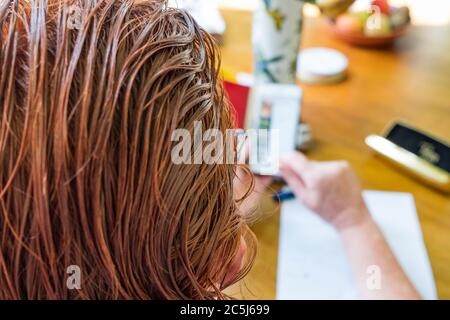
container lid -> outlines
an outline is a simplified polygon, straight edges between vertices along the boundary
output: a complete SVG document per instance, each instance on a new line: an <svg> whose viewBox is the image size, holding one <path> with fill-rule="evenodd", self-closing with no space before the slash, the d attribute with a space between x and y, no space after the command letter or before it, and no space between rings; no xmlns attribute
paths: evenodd
<svg viewBox="0 0 450 320"><path fill-rule="evenodd" d="M298 56L297 71L297 77L302 81L310 83L327 83L339 81L345 78L348 66L348 60L345 55L334 49L317 47L319 48L312 48L302 49Z"/></svg>

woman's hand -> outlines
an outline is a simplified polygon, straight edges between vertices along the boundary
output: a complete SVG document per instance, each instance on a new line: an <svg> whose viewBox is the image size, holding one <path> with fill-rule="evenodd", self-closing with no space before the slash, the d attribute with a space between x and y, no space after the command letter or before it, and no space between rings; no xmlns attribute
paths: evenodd
<svg viewBox="0 0 450 320"><path fill-rule="evenodd" d="M302 153L296 152L281 160L280 170L283 177L297 197L306 206L315 212L338 229L340 229L362 223L370 217L362 198L360 185L356 176L347 162L343 161L318 162L308 160Z"/></svg>
<svg viewBox="0 0 450 320"><path fill-rule="evenodd" d="M333 225L338 231L353 270L359 290L360 297L371 299L421 299L419 295L394 256L377 225L371 218L362 198L360 186L356 176L347 163L343 161L322 162L310 161L300 153L294 153L282 161L280 168L282 175L298 198L307 206ZM383 285L375 290L367 286L368 268L377 266L382 273Z"/></svg>

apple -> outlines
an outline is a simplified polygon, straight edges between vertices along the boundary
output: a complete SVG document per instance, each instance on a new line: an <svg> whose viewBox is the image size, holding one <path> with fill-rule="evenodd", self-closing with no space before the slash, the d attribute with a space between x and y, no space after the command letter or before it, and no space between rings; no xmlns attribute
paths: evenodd
<svg viewBox="0 0 450 320"><path fill-rule="evenodd" d="M358 11L351 13L354 15L358 16L362 21L364 25L365 25L367 18L372 14L369 11L365 10L363 11Z"/></svg>
<svg viewBox="0 0 450 320"><path fill-rule="evenodd" d="M348 33L362 33L364 29L365 21L365 20L362 15L355 13L347 13L341 15L337 17L336 22L336 26L341 32Z"/></svg>
<svg viewBox="0 0 450 320"><path fill-rule="evenodd" d="M368 18L365 25L364 30L365 35L370 36L385 36L390 34L391 32L391 23L388 15L382 14L378 15L374 14Z"/></svg>
<svg viewBox="0 0 450 320"><path fill-rule="evenodd" d="M380 10L381 13L385 14L389 14L390 10L390 8L389 4L387 0L373 0L371 3L372 6L377 6Z"/></svg>

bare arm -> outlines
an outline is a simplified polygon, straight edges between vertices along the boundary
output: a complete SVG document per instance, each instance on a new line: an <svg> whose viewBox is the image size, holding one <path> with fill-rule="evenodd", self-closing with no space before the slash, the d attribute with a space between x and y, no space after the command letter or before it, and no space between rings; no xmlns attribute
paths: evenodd
<svg viewBox="0 0 450 320"><path fill-rule="evenodd" d="M389 247L378 227L370 217L357 225L344 228L339 231L342 240L348 256L357 284L361 298L368 299L419 299L421 298L401 268ZM368 212L363 214L368 216Z"/></svg>
<svg viewBox="0 0 450 320"><path fill-rule="evenodd" d="M361 191L357 178L347 163L342 161L324 162L311 161L307 159L300 153L294 153L282 162L280 167L283 177L301 202L311 209L336 228L340 235L357 282L361 298L372 299L420 299L420 297L398 263L378 227L372 219L362 198Z"/></svg>

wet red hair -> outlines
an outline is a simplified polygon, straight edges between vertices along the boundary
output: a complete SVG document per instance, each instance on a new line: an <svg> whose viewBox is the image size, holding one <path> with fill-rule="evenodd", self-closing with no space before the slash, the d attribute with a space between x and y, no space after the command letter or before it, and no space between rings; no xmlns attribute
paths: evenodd
<svg viewBox="0 0 450 320"><path fill-rule="evenodd" d="M167 8L165 1L97 0L64 1L60 0L7 0L0 3L0 217L0 299L207 299L224 298L223 281L244 236L252 248L252 237L237 208L233 193L234 165L175 165L170 158L172 131L177 128L192 130L194 121L202 121L204 129L215 128L224 131L232 126L232 116L218 77L219 59L214 41L185 11ZM66 287L67 268L76 264L81 270L81 290L72 290ZM68 28L73 8L80 14L78 28ZM253 260L250 255L241 271L230 282L238 281L248 270Z"/></svg>

